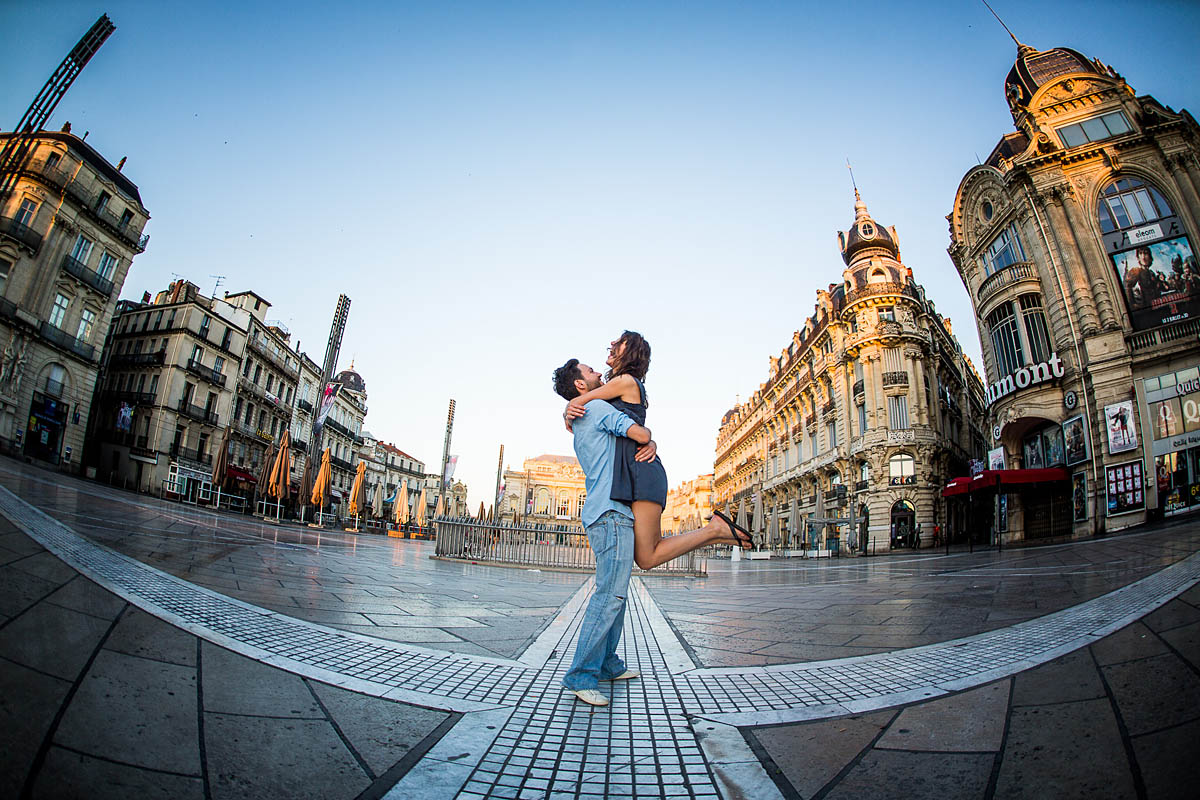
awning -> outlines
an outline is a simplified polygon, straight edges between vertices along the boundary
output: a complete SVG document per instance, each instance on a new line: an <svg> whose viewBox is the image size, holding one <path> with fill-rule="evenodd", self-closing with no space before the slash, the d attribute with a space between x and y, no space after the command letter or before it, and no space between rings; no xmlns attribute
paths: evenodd
<svg viewBox="0 0 1200 800"><path fill-rule="evenodd" d="M943 498L986 489L999 489L1004 492L1004 487L1016 488L1031 485L1069 480L1070 476L1067 470L1059 468L1042 468L1036 469L986 470L974 476L957 478L947 483L942 492Z"/></svg>
<svg viewBox="0 0 1200 800"><path fill-rule="evenodd" d="M234 466L228 466L226 474L229 479L235 480L251 484L257 484L257 478L251 474Z"/></svg>

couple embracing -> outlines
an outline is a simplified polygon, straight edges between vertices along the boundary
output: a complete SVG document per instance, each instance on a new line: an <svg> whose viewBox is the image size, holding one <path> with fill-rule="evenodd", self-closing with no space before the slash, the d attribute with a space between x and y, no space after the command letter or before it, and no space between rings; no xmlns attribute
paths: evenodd
<svg viewBox="0 0 1200 800"><path fill-rule="evenodd" d="M650 362L650 346L640 334L627 330L609 346L606 376L572 358L554 372L554 391L569 402L564 417L574 439L574 450L585 475L586 501L580 517L596 559L596 585L581 626L573 663L562 684L584 702L599 707L610 702L599 690L599 682L637 678L640 673L627 667L616 654L623 627L629 584L633 563L646 570L706 545L722 543L749 548L752 543L751 535L718 511L703 529L664 538L659 527L668 489L667 478L649 429L645 426L647 402L644 380Z"/></svg>

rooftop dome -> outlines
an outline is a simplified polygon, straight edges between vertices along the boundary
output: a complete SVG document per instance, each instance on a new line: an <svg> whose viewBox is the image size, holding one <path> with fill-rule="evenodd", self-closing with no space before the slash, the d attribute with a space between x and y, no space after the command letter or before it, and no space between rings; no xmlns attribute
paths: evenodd
<svg viewBox="0 0 1200 800"><path fill-rule="evenodd" d="M338 383L348 389L361 393L366 393L365 383L362 377L353 368L353 362L350 368L339 373L333 378L333 382Z"/></svg>
<svg viewBox="0 0 1200 800"><path fill-rule="evenodd" d="M1029 45L1019 44L1017 60L1005 79L1005 92L1011 107L1026 106L1039 88L1065 75L1080 73L1102 74L1097 65L1075 50L1067 48L1055 48L1045 51L1039 51Z"/></svg>
<svg viewBox="0 0 1200 800"><path fill-rule="evenodd" d="M897 244L890 231L876 223L870 215L857 189L855 189L855 221L849 232L839 232L839 241L845 263L849 266L858 252L871 248L883 248L889 251L893 257L899 257Z"/></svg>

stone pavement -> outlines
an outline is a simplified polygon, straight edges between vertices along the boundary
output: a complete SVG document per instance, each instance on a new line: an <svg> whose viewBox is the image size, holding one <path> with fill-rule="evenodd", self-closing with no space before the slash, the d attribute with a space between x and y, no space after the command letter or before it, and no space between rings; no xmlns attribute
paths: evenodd
<svg viewBox="0 0 1200 800"><path fill-rule="evenodd" d="M838 564L776 564L740 571L710 563L710 578L636 580L623 654L645 677L612 686L613 706L593 711L558 690L591 583L582 577L432 562L423 543L338 535L316 544L303 533L219 517L0 461L0 560L0 716L4 743L3 796L127 796L134 791L172 796L371 797L779 797L1096 795L1162 797L1179 795L1199 778L1192 755L1200 716L1200 565L1191 524L1107 540L1012 552L884 558ZM751 656L763 648L837 624L855 626L837 647L854 647L855 637L892 635L904 643L893 649L867 639L872 654L772 666L722 667L722 659ZM375 628L374 615L425 617L411 627L453 631L454 641L407 642L361 632ZM933 624L934 603L954 616L960 640L912 641ZM505 653L449 652L472 642L460 630L494 629ZM332 618L313 621L294 611L320 603ZM704 633L730 640L718 649L694 641Z"/></svg>

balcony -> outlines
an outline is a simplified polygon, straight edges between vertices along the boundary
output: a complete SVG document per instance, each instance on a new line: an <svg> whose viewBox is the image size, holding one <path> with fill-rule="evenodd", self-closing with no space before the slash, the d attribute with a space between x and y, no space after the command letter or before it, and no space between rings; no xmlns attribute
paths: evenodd
<svg viewBox="0 0 1200 800"><path fill-rule="evenodd" d="M920 299L915 291L910 285L893 282L870 284L849 292L846 302L848 306L862 299L879 296L893 295L909 297L913 299Z"/></svg>
<svg viewBox="0 0 1200 800"><path fill-rule="evenodd" d="M885 372L882 376L882 384L885 388L895 386L908 386L909 382L909 377L907 372Z"/></svg>
<svg viewBox="0 0 1200 800"><path fill-rule="evenodd" d="M165 350L155 351L157 352L143 353L126 353L113 356L111 360L111 366L160 366L164 364L165 360Z"/></svg>
<svg viewBox="0 0 1200 800"><path fill-rule="evenodd" d="M977 291L978 302L982 304L989 298L1005 287L1027 280L1038 281L1038 276L1035 268L1031 262L1024 261L1011 264L999 270L986 278L980 285Z"/></svg>
<svg viewBox="0 0 1200 800"><path fill-rule="evenodd" d="M1176 342L1189 340L1193 342L1200 333L1200 319L1191 319L1154 329L1135 333L1129 337L1130 348L1135 352L1141 351Z"/></svg>
<svg viewBox="0 0 1200 800"><path fill-rule="evenodd" d="M217 413L208 409L190 404L185 399L181 399L176 410L180 413L202 423L216 426L219 425L219 418Z"/></svg>
<svg viewBox="0 0 1200 800"><path fill-rule="evenodd" d="M83 358L90 361L94 360L95 352L94 346L82 341L47 322L42 322L40 332L42 337L53 344L63 349L70 351Z"/></svg>
<svg viewBox="0 0 1200 800"><path fill-rule="evenodd" d="M247 345L261 357L293 380L297 380L299 376L298 368L287 364L284 358L277 354L264 342L257 336L248 336Z"/></svg>
<svg viewBox="0 0 1200 800"><path fill-rule="evenodd" d="M294 449L300 451L307 451L308 447L308 442L302 439L296 438L292 438L290 441L290 446Z"/></svg>
<svg viewBox="0 0 1200 800"><path fill-rule="evenodd" d="M331 466L341 469L347 472L353 472L357 469L353 463L331 455L330 462L331 460Z"/></svg>
<svg viewBox="0 0 1200 800"><path fill-rule="evenodd" d="M217 372L214 368L206 366L201 363L194 360L189 360L186 365L186 370L217 386L224 387L226 384L226 378L224 374Z"/></svg>
<svg viewBox="0 0 1200 800"><path fill-rule="evenodd" d="M109 228L139 253L144 251L149 239L148 235L139 236L138 232L105 207L101 207L98 203L100 195L99 191L91 192L82 184L74 180L74 175L67 171L56 166L49 166L43 158L29 164L24 171L43 179L60 192L64 192L88 214Z"/></svg>
<svg viewBox="0 0 1200 800"><path fill-rule="evenodd" d="M828 415L832 413L835 409L835 402L832 400L822 405L822 415Z"/></svg>
<svg viewBox="0 0 1200 800"><path fill-rule="evenodd" d="M855 492L859 492L867 490L869 482L866 480L859 480L854 485Z"/></svg>
<svg viewBox="0 0 1200 800"><path fill-rule="evenodd" d="M170 449L169 453L171 457L207 466L211 466L212 462L212 454L200 453L196 450L182 447L174 444Z"/></svg>
<svg viewBox="0 0 1200 800"><path fill-rule="evenodd" d="M359 438L347 428L343 425L335 420L331 417L327 417L324 423L325 426L333 430L343 436L353 441Z"/></svg>
<svg viewBox="0 0 1200 800"><path fill-rule="evenodd" d="M856 381L853 385L853 394L856 398L861 396L865 394L865 385L864 378Z"/></svg>
<svg viewBox="0 0 1200 800"><path fill-rule="evenodd" d="M11 217L3 216L0 220L0 232L9 236L27 247L35 254L40 248L44 237L34 231L27 225Z"/></svg>
<svg viewBox="0 0 1200 800"><path fill-rule="evenodd" d="M44 393L57 398L62 398L65 387L63 383L59 381L46 378L44 386Z"/></svg>
<svg viewBox="0 0 1200 800"><path fill-rule="evenodd" d="M0 316L6 319L15 320L17 319L17 307L15 303L4 298L0 298Z"/></svg>
<svg viewBox="0 0 1200 800"><path fill-rule="evenodd" d="M61 269L107 297L112 295L114 285L112 281L103 277L69 254L65 254L61 263Z"/></svg>
<svg viewBox="0 0 1200 800"><path fill-rule="evenodd" d="M306 413L310 414L310 416L313 411L313 405L308 401L304 399L297 400L297 407Z"/></svg>

